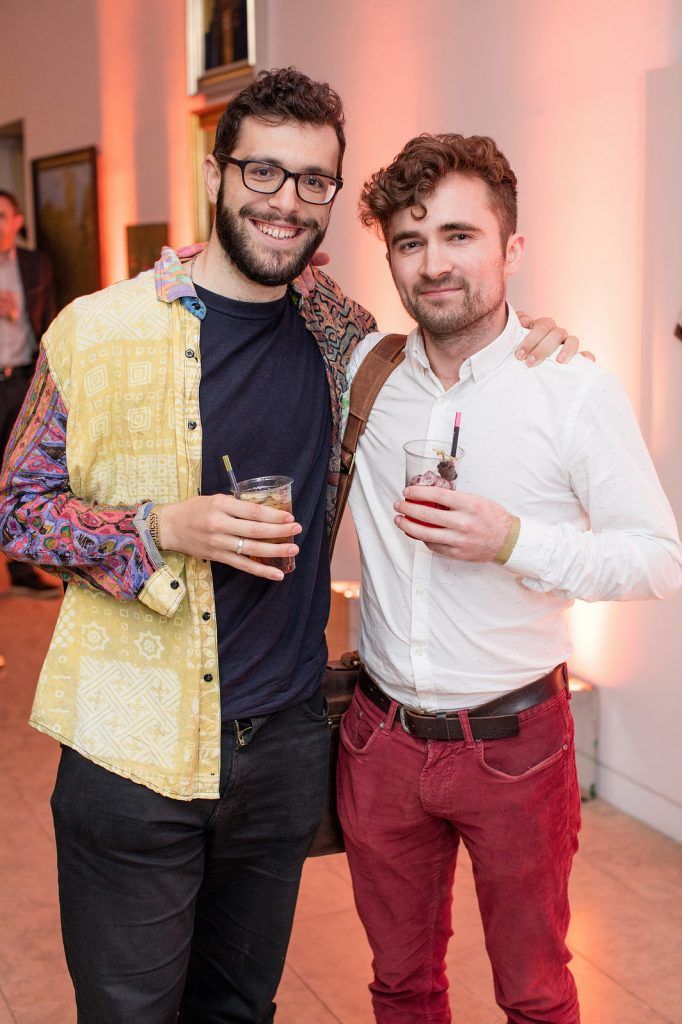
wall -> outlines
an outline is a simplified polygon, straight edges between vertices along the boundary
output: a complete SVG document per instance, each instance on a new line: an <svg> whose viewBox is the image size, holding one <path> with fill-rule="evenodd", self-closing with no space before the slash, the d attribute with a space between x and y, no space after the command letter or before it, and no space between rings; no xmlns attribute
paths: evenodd
<svg viewBox="0 0 682 1024"><path fill-rule="evenodd" d="M311 75L329 80L344 98L348 121L348 154L344 169L345 184L328 238L334 273L351 293L369 306L386 330L410 327L390 282L381 244L354 223L356 198L363 178L394 155L408 137L424 130L492 134L507 154L519 177L521 226L529 241L525 271L515 283L512 299L520 307L551 315L571 328L627 385L663 481L680 518L682 506L679 460L682 430L679 408L682 346L671 334L679 304L680 224L679 185L678 78L670 66L680 61L681 6L666 0L572 0L476 0L375 0L370 4L355 0L327 9L319 26L311 16L308 0L267 0L269 34L263 66L295 63ZM575 651L572 670L599 684L601 705L599 790L602 796L667 833L682 838L678 785L682 761L675 735L682 711L680 622L682 594L665 603L576 605L571 615ZM352 579L358 572L350 525L345 523L333 574Z"/></svg>

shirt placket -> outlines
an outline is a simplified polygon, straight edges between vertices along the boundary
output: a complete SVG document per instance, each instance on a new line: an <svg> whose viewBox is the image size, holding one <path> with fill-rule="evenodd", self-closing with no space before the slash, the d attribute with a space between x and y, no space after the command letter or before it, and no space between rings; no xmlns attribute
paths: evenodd
<svg viewBox="0 0 682 1024"><path fill-rule="evenodd" d="M199 695L198 783L199 789L215 785L219 772L220 726L219 682L215 606L209 564L188 562L187 577L188 590L200 644L198 663L194 669L198 672L197 687ZM200 352L200 320L182 309L183 331L183 356L184 362L183 387L185 426L185 446L189 473L187 498L201 493L202 435L199 395L201 373Z"/></svg>
<svg viewBox="0 0 682 1024"><path fill-rule="evenodd" d="M423 543L419 541L414 543L411 577L410 655L414 684L421 707L434 695L434 681L430 655L431 643L431 628L430 621L431 601L430 594L434 553ZM463 379L446 393L430 370L425 370L432 378L434 393L426 436L430 438L446 440L452 433L452 398L463 386Z"/></svg>

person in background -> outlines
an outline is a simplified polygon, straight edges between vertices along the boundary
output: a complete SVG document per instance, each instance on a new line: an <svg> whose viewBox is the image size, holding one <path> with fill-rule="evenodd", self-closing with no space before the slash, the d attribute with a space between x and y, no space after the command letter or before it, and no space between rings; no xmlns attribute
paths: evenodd
<svg viewBox="0 0 682 1024"><path fill-rule="evenodd" d="M328 529L333 519L339 468L341 404L348 359L358 340L377 328L373 317L318 268L308 297L294 284L322 241L341 182L345 138L342 102L332 89L291 68L262 73L229 103L218 125L214 152L204 162L205 183L217 213L208 246L189 261L166 248L154 270L71 303L45 335L35 376L0 481L0 531L6 552L57 572L69 585L38 687L30 722L63 745L53 799L63 939L81 1024L173 1024L217 1024L273 1021L303 861L322 815L328 763L328 726L321 692L330 588ZM272 474L293 476L293 515L230 495L222 458L227 452L240 479ZM540 359L567 336L550 321L534 333ZM296 555L296 569L287 574L260 559Z"/></svg>
<svg viewBox="0 0 682 1024"><path fill-rule="evenodd" d="M16 246L16 239L24 225L24 218L16 196L5 190L0 190L0 460L1 464L15 422L27 392L35 367L39 339L48 328L57 311L50 261L43 253ZM62 587L38 573L31 565L10 559L8 565L12 594L36 597L55 597L62 593Z"/></svg>
<svg viewBox="0 0 682 1024"><path fill-rule="evenodd" d="M492 138L450 135L416 137L364 186L361 219L381 229L394 282L406 309L419 325L407 338L405 357L379 393L357 449L350 503L360 544L362 569L360 654L364 667L352 704L342 722L337 796L357 906L374 954L373 1006L378 1024L450 1024L445 955L451 930L452 886L460 841L470 855L498 1003L510 1024L579 1024L578 1000L565 940L569 921L568 882L581 817L565 660L570 649L563 613L574 600L637 600L670 596L682 582L682 552L672 511L664 495L624 390L612 374L583 358L561 370L553 359L527 374L514 355L527 336L506 296L508 280L521 266L525 240L517 232L517 178ZM456 414L460 412L462 457L455 488L452 462L443 457L437 490L418 475L405 482L404 444L419 438L443 439L449 452ZM362 340L351 358L349 380L382 336L375 333Z"/></svg>

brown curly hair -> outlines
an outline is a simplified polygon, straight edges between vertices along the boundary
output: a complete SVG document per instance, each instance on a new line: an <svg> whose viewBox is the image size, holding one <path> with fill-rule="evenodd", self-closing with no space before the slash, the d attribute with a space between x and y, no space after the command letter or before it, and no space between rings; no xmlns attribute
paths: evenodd
<svg viewBox="0 0 682 1024"><path fill-rule="evenodd" d="M389 166L376 172L364 184L359 203L359 216L365 226L378 228L385 239L391 216L398 210L411 208L415 219L422 219L427 213L424 200L430 196L443 178L454 171L481 178L486 183L492 207L498 218L503 246L516 230L517 220L517 179L509 163L492 138L485 136L465 137L459 134L433 134L423 133L409 141Z"/></svg>
<svg viewBox="0 0 682 1024"><path fill-rule="evenodd" d="M231 155L236 145L242 121L249 116L277 125L287 120L320 126L331 125L336 133L340 149L337 173L341 173L341 166L346 144L342 101L339 96L328 84L314 81L294 67L259 72L253 80L229 102L218 123L213 154L219 163L223 163L222 157Z"/></svg>

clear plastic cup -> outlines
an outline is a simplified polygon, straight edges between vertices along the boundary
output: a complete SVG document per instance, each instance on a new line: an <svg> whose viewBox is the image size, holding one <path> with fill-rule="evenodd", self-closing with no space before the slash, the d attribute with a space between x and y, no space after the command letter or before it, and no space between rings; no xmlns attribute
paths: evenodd
<svg viewBox="0 0 682 1024"><path fill-rule="evenodd" d="M439 489L455 490L460 464L465 452L459 447L456 458L450 455L452 440L446 441L438 439L419 439L405 443L403 447L406 459L405 486L429 486ZM435 501L431 502L416 501L412 499L413 503L441 509L447 508ZM407 517L410 521L433 528L433 524Z"/></svg>
<svg viewBox="0 0 682 1024"><path fill-rule="evenodd" d="M239 482L240 500L247 501L292 513L292 497L291 490L293 482L293 478L282 476L264 476ZM255 561L276 567L286 574L295 569L295 556L286 555L282 557L261 557L251 556ZM279 538L271 538L268 543L292 543L292 536L286 536Z"/></svg>

